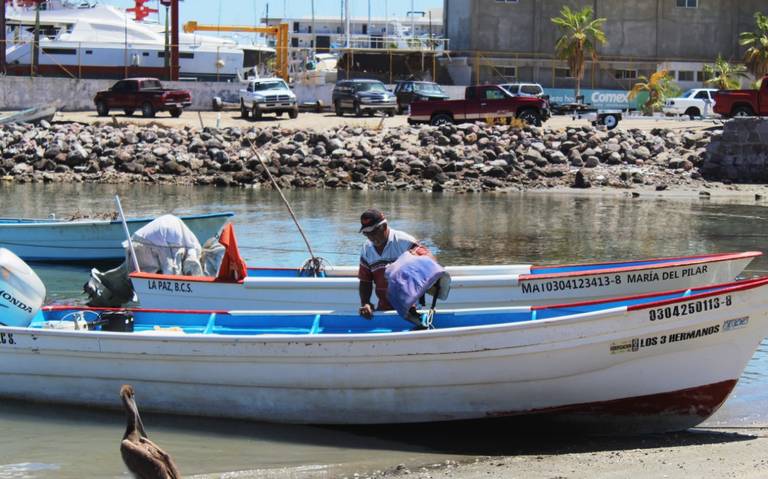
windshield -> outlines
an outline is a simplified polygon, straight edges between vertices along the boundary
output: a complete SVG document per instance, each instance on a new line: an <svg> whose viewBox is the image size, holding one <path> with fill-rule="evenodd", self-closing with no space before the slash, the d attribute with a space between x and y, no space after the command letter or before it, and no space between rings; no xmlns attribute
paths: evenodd
<svg viewBox="0 0 768 479"><path fill-rule="evenodd" d="M695 90L691 89L684 92L681 96L681 98L688 98L692 96L694 94Z"/></svg>
<svg viewBox="0 0 768 479"><path fill-rule="evenodd" d="M287 85L281 79L276 81L260 82L255 83L253 87L254 91L260 91L276 89L288 89Z"/></svg>
<svg viewBox="0 0 768 479"><path fill-rule="evenodd" d="M425 84L415 83L415 91L425 93L435 93L442 94L444 93L442 89L439 85L435 84Z"/></svg>
<svg viewBox="0 0 768 479"><path fill-rule="evenodd" d="M367 82L365 83L359 83L357 87L357 91L385 92L386 92L386 88L382 83L374 82Z"/></svg>

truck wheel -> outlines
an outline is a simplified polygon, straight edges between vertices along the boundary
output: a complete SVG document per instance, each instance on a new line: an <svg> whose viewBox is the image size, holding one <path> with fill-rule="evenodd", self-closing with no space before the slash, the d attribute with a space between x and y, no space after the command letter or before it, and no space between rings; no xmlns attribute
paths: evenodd
<svg viewBox="0 0 768 479"><path fill-rule="evenodd" d="M149 118L153 118L155 116L155 112L154 108L151 103L147 102L145 102L142 106L142 113L143 117Z"/></svg>
<svg viewBox="0 0 768 479"><path fill-rule="evenodd" d="M743 117L754 116L754 113L750 107L746 106L738 106L733 109L732 114L733 117Z"/></svg>
<svg viewBox="0 0 768 479"><path fill-rule="evenodd" d="M362 110L360 106L359 102L355 101L354 104L354 110L355 116L359 117L362 116Z"/></svg>
<svg viewBox="0 0 768 479"><path fill-rule="evenodd" d="M607 114L602 117L601 122L609 131L617 127L619 120L618 116L613 114Z"/></svg>
<svg viewBox="0 0 768 479"><path fill-rule="evenodd" d="M132 116L135 111L135 110L131 108L126 108L128 109L124 109L124 112L126 116Z"/></svg>
<svg viewBox="0 0 768 479"><path fill-rule="evenodd" d="M431 119L430 124L434 126L437 126L445 124L449 124L453 122L451 116L447 114L435 114Z"/></svg>
<svg viewBox="0 0 768 479"><path fill-rule="evenodd" d="M172 117L177 118L182 114L183 110L182 108L174 108L169 110Z"/></svg>
<svg viewBox="0 0 768 479"><path fill-rule="evenodd" d="M260 120L262 117L262 113L257 104L252 105L252 116L254 120Z"/></svg>
<svg viewBox="0 0 768 479"><path fill-rule="evenodd" d="M248 119L249 115L249 111L248 110L245 106L243 102L241 100L240 107L240 113L242 118L244 119Z"/></svg>
<svg viewBox="0 0 768 479"><path fill-rule="evenodd" d="M291 119L295 119L298 117L298 113L299 113L298 109L294 109L289 111L289 116Z"/></svg>
<svg viewBox="0 0 768 479"><path fill-rule="evenodd" d="M336 116L343 116L344 113L340 103L341 102L337 100L334 105L335 112Z"/></svg>
<svg viewBox="0 0 768 479"><path fill-rule="evenodd" d="M223 103L220 97L214 97L212 100L212 107L213 111L222 111L223 109Z"/></svg>
<svg viewBox="0 0 768 479"><path fill-rule="evenodd" d="M686 114L689 118L689 119L693 120L697 117L701 116L700 110L698 108L694 107L689 107L685 112L685 116Z"/></svg>
<svg viewBox="0 0 768 479"><path fill-rule="evenodd" d="M523 121L530 125L541 126L541 119L539 113L534 110L528 109L523 111L518 114L518 118Z"/></svg>
<svg viewBox="0 0 768 479"><path fill-rule="evenodd" d="M392 117L395 115L396 111L395 109L391 109L386 112L387 114L387 116Z"/></svg>
<svg viewBox="0 0 768 479"><path fill-rule="evenodd" d="M96 108L98 116L107 116L109 113L109 109L104 101L100 101L96 103Z"/></svg>

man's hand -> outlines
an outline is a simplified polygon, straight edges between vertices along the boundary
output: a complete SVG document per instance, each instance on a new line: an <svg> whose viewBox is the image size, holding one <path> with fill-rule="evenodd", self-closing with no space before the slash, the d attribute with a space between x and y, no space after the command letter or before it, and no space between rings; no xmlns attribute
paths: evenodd
<svg viewBox="0 0 768 479"><path fill-rule="evenodd" d="M366 319L372 319L373 317L373 308L372 304L368 303L359 308L359 314L365 318Z"/></svg>

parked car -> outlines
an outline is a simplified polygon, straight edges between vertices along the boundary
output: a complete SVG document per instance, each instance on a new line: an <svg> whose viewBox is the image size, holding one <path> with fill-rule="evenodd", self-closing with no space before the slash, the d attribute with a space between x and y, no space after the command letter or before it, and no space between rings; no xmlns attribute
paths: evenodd
<svg viewBox="0 0 768 479"><path fill-rule="evenodd" d="M514 96L506 90L497 85L479 85L466 87L464 100L420 101L412 103L408 120L409 124L428 123L435 125L480 120L487 120L519 118L530 124L538 126L550 117L547 101L541 98L520 96Z"/></svg>
<svg viewBox="0 0 768 479"><path fill-rule="evenodd" d="M336 83L332 95L332 101L336 115L343 116L345 111L353 112L357 116L362 116L363 112L371 115L377 111L382 111L393 117L397 108L396 96L379 80L355 79L353 80L343 80Z"/></svg>
<svg viewBox="0 0 768 479"><path fill-rule="evenodd" d="M768 116L768 75L762 79L760 90L721 90L714 94L715 106L714 111L726 118L741 116Z"/></svg>
<svg viewBox="0 0 768 479"><path fill-rule="evenodd" d="M183 108L191 105L191 93L187 90L164 89L160 81L154 78L127 78L117 82L108 90L98 92L93 99L99 116L108 116L110 109L122 109L126 115L131 115L139 109L144 117L154 117L158 111L169 111L172 117L179 117L183 111Z"/></svg>
<svg viewBox="0 0 768 479"><path fill-rule="evenodd" d="M240 109L242 118L248 119L250 113L254 119L260 119L264 113L273 113L279 117L284 113L288 113L289 117L293 119L298 116L298 106L296 96L282 78L260 78L249 81L245 89L241 89L239 93L240 99Z"/></svg>
<svg viewBox="0 0 768 479"><path fill-rule="evenodd" d="M449 97L440 85L433 82L404 80L396 82L394 92L397 98L398 113L402 113L406 111L409 105L414 101L428 101L447 100Z"/></svg>
<svg viewBox="0 0 768 479"><path fill-rule="evenodd" d="M534 83L505 83L499 85L514 96L528 96L540 98L544 96L544 89L540 84Z"/></svg>
<svg viewBox="0 0 768 479"><path fill-rule="evenodd" d="M688 90L678 97L666 100L663 110L664 114L675 115L687 115L692 119L712 114L714 103L714 94L719 90L702 88L703 89L692 89Z"/></svg>

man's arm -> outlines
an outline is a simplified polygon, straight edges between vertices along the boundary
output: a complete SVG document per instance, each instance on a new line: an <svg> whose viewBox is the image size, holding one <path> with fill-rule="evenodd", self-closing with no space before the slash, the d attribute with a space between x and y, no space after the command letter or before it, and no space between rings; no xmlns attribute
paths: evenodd
<svg viewBox="0 0 768 479"><path fill-rule="evenodd" d="M373 278L370 270L362 260L361 262L358 274L359 282L359 294L361 306L359 310L359 314L367 319L371 319L373 315L373 311L374 307L371 303L371 298L373 291Z"/></svg>
<svg viewBox="0 0 768 479"><path fill-rule="evenodd" d="M360 311L361 315L368 317L372 315L373 307L371 303L371 298L373 290L373 283L369 282L360 281L359 286L359 290L360 302L361 306Z"/></svg>

